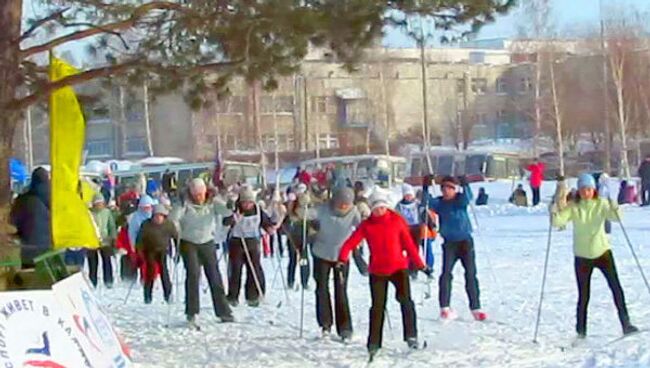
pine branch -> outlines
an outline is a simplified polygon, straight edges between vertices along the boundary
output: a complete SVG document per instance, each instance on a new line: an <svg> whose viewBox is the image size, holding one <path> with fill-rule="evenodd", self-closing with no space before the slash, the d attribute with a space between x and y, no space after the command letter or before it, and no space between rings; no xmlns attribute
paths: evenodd
<svg viewBox="0 0 650 368"><path fill-rule="evenodd" d="M40 27L46 23L53 21L60 20L65 12L71 8L67 7L55 12L44 18L38 20L26 31L18 38L17 42L21 42L28 38Z"/></svg>
<svg viewBox="0 0 650 368"><path fill-rule="evenodd" d="M128 19L121 21L74 32L49 41L43 44L34 46L20 51L21 58L25 58L40 53L49 51L55 47L69 42L83 39L104 33L111 33L126 29L134 26L139 20L150 12L156 10L169 10L180 11L184 10L184 6L180 4L163 1L155 1L153 2L144 4L135 8L132 14Z"/></svg>

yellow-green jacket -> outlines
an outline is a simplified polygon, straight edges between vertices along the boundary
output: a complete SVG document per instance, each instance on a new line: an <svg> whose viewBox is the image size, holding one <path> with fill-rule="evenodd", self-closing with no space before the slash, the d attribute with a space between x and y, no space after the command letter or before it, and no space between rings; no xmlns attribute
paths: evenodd
<svg viewBox="0 0 650 368"><path fill-rule="evenodd" d="M607 199L600 198L589 200L581 200L577 203L572 203L562 210L553 213L552 219L554 227L561 227L566 226L569 222L573 222L573 230L574 252L575 256L590 259L595 259L603 255L610 247L609 241L604 229L605 220L615 221L619 221L621 213L618 206L611 204Z"/></svg>

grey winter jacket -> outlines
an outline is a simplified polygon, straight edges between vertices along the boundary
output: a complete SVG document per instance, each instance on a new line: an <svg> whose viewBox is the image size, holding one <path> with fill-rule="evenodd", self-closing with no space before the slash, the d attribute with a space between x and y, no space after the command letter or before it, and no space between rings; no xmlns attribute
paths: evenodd
<svg viewBox="0 0 650 368"><path fill-rule="evenodd" d="M358 226L362 220L359 212L355 206L346 215L340 215L332 208L330 204L325 204L318 207L316 220L318 232L315 236L312 246L312 254L317 257L328 261L337 262L340 250L344 242L353 233L353 228Z"/></svg>
<svg viewBox="0 0 650 368"><path fill-rule="evenodd" d="M205 202L203 205L198 205L188 201L184 205L174 208L169 218L176 224L181 239L196 244L202 244L214 241L215 231L215 219L221 216L226 217L232 215L232 211L228 210L225 204L221 201L216 199Z"/></svg>

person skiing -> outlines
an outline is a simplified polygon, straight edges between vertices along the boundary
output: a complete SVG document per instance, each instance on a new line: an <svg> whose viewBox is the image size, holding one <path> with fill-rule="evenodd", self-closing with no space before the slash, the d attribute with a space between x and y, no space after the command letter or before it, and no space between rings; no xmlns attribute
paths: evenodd
<svg viewBox="0 0 650 368"><path fill-rule="evenodd" d="M191 327L198 328L196 317L200 310L199 287L200 272L202 267L209 284L214 311L217 317L223 322L234 322L231 310L226 298L219 269L217 265L216 248L214 242L214 229L215 219L219 216L230 216L231 213L221 201L207 197L207 186L203 180L197 178L190 181L188 186L189 194L184 205L175 208L170 217L175 223L180 233L180 252L186 271L185 292L185 312L187 320Z"/></svg>
<svg viewBox="0 0 650 368"><path fill-rule="evenodd" d="M425 180L423 190L425 199L428 203L428 207L435 211L439 218L440 233L444 239L442 246L442 271L439 281L439 295L440 315L443 320L449 320L457 318L457 314L450 306L453 268L459 259L465 269L465 286L468 296L471 313L475 320L482 321L487 319L487 314L481 310L480 292L475 259L474 241L472 235L472 228L467 209L471 199L469 185L463 177L460 182L456 178L449 176L443 178L440 184L442 195L434 199L429 196L429 186L433 181L434 177L428 176ZM458 193L458 184L462 185L463 191Z"/></svg>
<svg viewBox="0 0 650 368"><path fill-rule="evenodd" d="M395 207L396 212L400 214L404 219L409 227L409 232L415 244L420 244L420 224L419 205L416 200L414 188L405 182L402 186L402 199ZM413 264L410 266L410 273L413 278L417 278L417 270Z"/></svg>
<svg viewBox="0 0 650 368"><path fill-rule="evenodd" d="M231 306L237 306L241 287L241 274L242 268L245 264L247 274L245 288L245 297L249 306L254 307L259 306L260 300L265 292L265 279L263 269L261 265L261 230L263 229L269 233L273 231L274 225L266 214L255 201L256 195L250 187L243 187L235 204L234 214L223 219L224 226L230 226L229 241L229 282L227 299Z"/></svg>
<svg viewBox="0 0 650 368"><path fill-rule="evenodd" d="M370 217L362 222L344 243L339 253L337 267L342 268L348 263L352 251L365 239L370 251L369 277L372 301L372 305L369 312L370 323L367 347L371 360L381 347L387 288L390 281L396 288L396 298L401 305L403 328L403 337L410 349L418 348L416 314L415 306L411 298L409 270L409 261L413 262L419 270L423 270L428 276L432 271L426 267L419 254L417 246L413 241L407 224L401 216L389 208L389 196L378 189L371 196L370 203L372 212Z"/></svg>
<svg viewBox="0 0 650 368"><path fill-rule="evenodd" d="M93 286L96 287L98 283L98 276L97 278L99 259L101 255L104 285L110 289L113 285L113 276L112 261L113 249L114 243L117 237L117 230L112 212L105 205L103 194L95 194L93 201L93 205L91 212L94 222L98 231L101 242L101 247L97 249L87 249L86 254L88 260L89 272L89 278Z"/></svg>
<svg viewBox="0 0 650 368"><path fill-rule="evenodd" d="M631 324L625 301L624 294L619 279L609 241L604 229L605 220L615 221L619 222L621 215L618 205L611 200L598 197L596 190L596 182L591 174L581 174L578 180L578 196L575 201L562 208L555 204L551 206L552 224L556 227L566 226L569 222L573 224L574 254L574 266L579 295L577 305L577 314L576 331L579 338L585 338L587 333L587 310L589 301L591 276L595 267L603 273L612 292L622 330L625 335L637 332L638 328Z"/></svg>
<svg viewBox="0 0 650 368"><path fill-rule="evenodd" d="M533 163L528 166L527 169L530 173L530 177L529 179L533 197L532 204L533 206L537 206L540 201L540 191L542 183L544 176L545 165L536 158L534 158Z"/></svg>
<svg viewBox="0 0 650 368"><path fill-rule="evenodd" d="M641 179L641 205L646 206L650 205L650 154L645 157L643 162L640 165L638 169L638 174Z"/></svg>
<svg viewBox="0 0 650 368"><path fill-rule="evenodd" d="M350 188L343 187L335 190L329 203L318 206L316 219L310 223L317 231L312 245L313 267L314 279L316 283L316 307L317 321L325 336L330 334L332 323L332 310L329 284L330 280L330 273L333 273L334 281L334 303L336 330L339 337L344 341L351 338L353 329L347 293L347 286L349 271L348 263L337 269L336 264L343 243L352 233L353 229L359 225L361 221L360 214L353 204L354 194Z"/></svg>
<svg viewBox="0 0 650 368"><path fill-rule="evenodd" d="M284 204L280 192L276 190L272 193L271 203L269 207L271 222L275 224L275 231L271 235L270 239L271 245L271 255L274 255L275 249L275 244L277 244L277 250L280 258L284 257L284 250L282 237L283 233L281 224L283 223L287 213L287 208Z"/></svg>
<svg viewBox="0 0 650 368"><path fill-rule="evenodd" d="M138 250L142 252L145 264L144 287L144 303L149 305L152 301L152 291L157 271L160 272L165 302L169 302L172 286L168 270L166 258L168 249L172 241L177 242L179 236L176 228L173 222L167 219L169 212L167 208L163 205L159 204L154 207L153 212L153 218L146 220L142 225L138 237ZM174 259L177 265L178 258Z"/></svg>
<svg viewBox="0 0 650 368"><path fill-rule="evenodd" d="M288 289L294 288L296 269L300 263L300 272L301 284L304 289L308 289L308 283L310 272L307 255L308 251L309 230L304 225L315 218L316 214L315 210L311 206L311 199L309 193L301 193L297 198L288 205L288 213L285 222L285 232L288 236L289 240L289 244L288 248L289 254L289 260L287 273Z"/></svg>

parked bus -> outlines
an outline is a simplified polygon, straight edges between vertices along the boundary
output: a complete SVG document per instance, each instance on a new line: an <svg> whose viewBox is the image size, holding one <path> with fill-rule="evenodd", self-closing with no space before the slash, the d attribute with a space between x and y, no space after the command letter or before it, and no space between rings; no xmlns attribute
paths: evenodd
<svg viewBox="0 0 650 368"><path fill-rule="evenodd" d="M382 155L358 155L356 156L339 156L308 160L301 163L301 167L309 172L315 172L330 166L342 165L347 177L353 182L358 181L369 183L371 182L384 187L388 187L402 182L406 174L406 159L402 157Z"/></svg>
<svg viewBox="0 0 650 368"><path fill-rule="evenodd" d="M189 180L197 177L201 174L207 172L212 176L214 169L214 162L204 162L202 163L172 164L142 166L138 167L133 167L128 170L114 172L113 174L116 179L116 184L127 186L137 182L139 176L142 172L149 178L159 181L167 169L175 173L179 186L183 185ZM247 184L256 189L262 187L262 171L259 164L230 161L225 161L223 165L223 180L225 185L228 186L238 183Z"/></svg>
<svg viewBox="0 0 650 368"><path fill-rule="evenodd" d="M433 148L430 152L431 168L437 180L449 175L454 176L465 175L470 182L488 181L492 180L518 178L522 176L522 168L526 157L516 153L473 151L459 151L451 149ZM408 160L408 168L409 176L405 179L410 185L421 185L424 177L430 173L427 158L423 152L417 152L411 154Z"/></svg>

